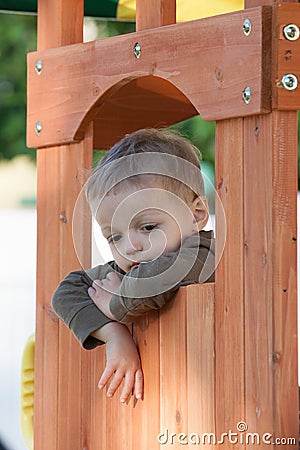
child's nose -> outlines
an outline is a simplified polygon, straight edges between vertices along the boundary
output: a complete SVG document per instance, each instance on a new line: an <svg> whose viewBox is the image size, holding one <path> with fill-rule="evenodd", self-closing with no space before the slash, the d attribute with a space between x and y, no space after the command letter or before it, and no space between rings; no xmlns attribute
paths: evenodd
<svg viewBox="0 0 300 450"><path fill-rule="evenodd" d="M125 243L125 252L127 255L131 255L138 251L142 251L143 250L143 246L141 240L134 231L128 233Z"/></svg>

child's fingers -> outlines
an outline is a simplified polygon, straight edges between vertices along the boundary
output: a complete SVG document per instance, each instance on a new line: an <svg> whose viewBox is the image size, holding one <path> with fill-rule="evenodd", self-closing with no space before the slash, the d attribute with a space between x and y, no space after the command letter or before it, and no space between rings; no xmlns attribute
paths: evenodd
<svg viewBox="0 0 300 450"><path fill-rule="evenodd" d="M119 276L114 272L110 272L106 275L106 279L107 279L113 282L119 282L121 281Z"/></svg>
<svg viewBox="0 0 300 450"><path fill-rule="evenodd" d="M98 385L99 389L101 389L106 386L106 385L114 373L115 371L114 369L106 366L100 378Z"/></svg>
<svg viewBox="0 0 300 450"><path fill-rule="evenodd" d="M130 395L132 394L132 392L134 385L134 374L130 373L129 373L125 375L124 382L120 398L121 403L125 403Z"/></svg>
<svg viewBox="0 0 300 450"><path fill-rule="evenodd" d="M122 371L116 371L112 377L110 383L109 387L107 391L107 395L108 397L112 397L113 396L120 385L121 384L124 377L124 372Z"/></svg>
<svg viewBox="0 0 300 450"><path fill-rule="evenodd" d="M144 379L142 369L138 369L135 374L134 387L135 397L138 399L142 398L143 396L144 383Z"/></svg>
<svg viewBox="0 0 300 450"><path fill-rule="evenodd" d="M102 281L101 281L97 279L98 280L94 280L92 284L92 287L96 290L102 287Z"/></svg>
<svg viewBox="0 0 300 450"><path fill-rule="evenodd" d="M89 287L88 289L88 293L91 299L94 300L95 294L96 292L94 288L93 287Z"/></svg>

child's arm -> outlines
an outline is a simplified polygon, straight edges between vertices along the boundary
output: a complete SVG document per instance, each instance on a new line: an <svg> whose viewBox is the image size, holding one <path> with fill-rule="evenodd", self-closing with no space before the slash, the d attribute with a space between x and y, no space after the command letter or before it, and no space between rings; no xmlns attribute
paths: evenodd
<svg viewBox="0 0 300 450"><path fill-rule="evenodd" d="M140 360L136 346L126 325L115 322L110 322L98 330L93 333L94 337L106 343L106 366L98 385L101 390L104 387L109 383L107 394L108 397L112 397L124 379L122 391L120 397L121 403L125 403L133 391L136 398L142 398L143 392L143 375Z"/></svg>
<svg viewBox="0 0 300 450"><path fill-rule="evenodd" d="M53 295L52 302L53 309L63 322L68 326L80 343L86 349L92 349L99 345L104 344L98 338L92 335L92 333L106 324L113 321L99 310L90 297L88 293L88 289L92 284L92 279L99 278L105 278L108 273L113 271L117 266L113 263L109 263L102 266L98 266L86 272L84 270L71 272L59 285Z"/></svg>

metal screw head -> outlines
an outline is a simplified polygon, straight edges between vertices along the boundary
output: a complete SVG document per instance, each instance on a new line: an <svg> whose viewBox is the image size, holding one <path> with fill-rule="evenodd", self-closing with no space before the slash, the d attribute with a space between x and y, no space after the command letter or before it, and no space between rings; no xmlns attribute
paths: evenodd
<svg viewBox="0 0 300 450"><path fill-rule="evenodd" d="M245 104L249 104L250 103L251 95L251 91L250 87L246 87L243 92L242 95L243 99L245 103Z"/></svg>
<svg viewBox="0 0 300 450"><path fill-rule="evenodd" d="M293 74L285 74L282 79L281 82L282 86L287 90L291 91L296 89L298 86L298 78Z"/></svg>
<svg viewBox="0 0 300 450"><path fill-rule="evenodd" d="M40 60L38 60L35 65L35 69L37 74L40 75L42 71L42 61Z"/></svg>
<svg viewBox="0 0 300 450"><path fill-rule="evenodd" d="M40 134L42 130L42 126L41 122L38 121L35 126L35 131L38 136Z"/></svg>
<svg viewBox="0 0 300 450"><path fill-rule="evenodd" d="M252 27L250 19L246 18L243 24L243 31L246 36L249 36L251 31L251 27Z"/></svg>
<svg viewBox="0 0 300 450"><path fill-rule="evenodd" d="M296 24L289 24L284 27L283 32L285 38L290 41L294 41L298 39L300 35L300 32L299 28Z"/></svg>
<svg viewBox="0 0 300 450"><path fill-rule="evenodd" d="M134 55L136 59L139 59L141 55L141 47L139 43L136 43L134 47Z"/></svg>

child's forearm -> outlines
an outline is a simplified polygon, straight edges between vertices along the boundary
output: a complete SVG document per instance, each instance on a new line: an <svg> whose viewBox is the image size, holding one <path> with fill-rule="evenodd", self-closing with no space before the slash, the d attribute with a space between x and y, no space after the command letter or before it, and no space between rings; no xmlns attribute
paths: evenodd
<svg viewBox="0 0 300 450"><path fill-rule="evenodd" d="M52 302L53 309L60 318L71 330L84 348L91 349L102 343L90 335L96 330L101 328L112 320L104 315L96 306L88 294L88 289L91 284L91 280L87 274L83 271L76 271L69 274L60 284L53 295Z"/></svg>
<svg viewBox="0 0 300 450"><path fill-rule="evenodd" d="M126 325L113 321L115 322L110 322L104 325L100 328L94 331L91 335L92 336L101 341L105 343L106 343L110 340L121 336L124 332L126 335L130 332L129 331Z"/></svg>

